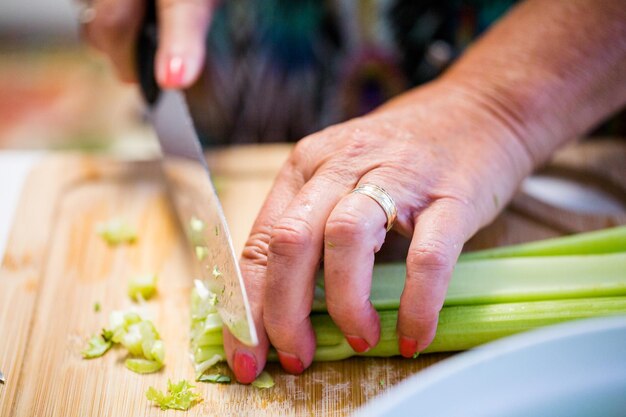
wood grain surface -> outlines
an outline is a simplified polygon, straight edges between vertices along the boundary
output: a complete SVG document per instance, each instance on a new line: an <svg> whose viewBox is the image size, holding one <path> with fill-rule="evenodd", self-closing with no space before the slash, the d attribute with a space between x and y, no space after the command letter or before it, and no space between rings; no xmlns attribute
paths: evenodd
<svg viewBox="0 0 626 417"><path fill-rule="evenodd" d="M149 385L165 388L167 379L194 378L188 354L189 293L193 277L182 235L164 189L163 180L158 162L130 162L78 155L59 154L48 157L33 171L25 187L0 271L0 368L7 377L7 385L0 385L0 416L144 416L183 415L174 411L163 411L149 404L144 394ZM450 355L430 354L414 360L358 358L334 363L317 363L301 377L285 374L273 363L267 368L276 380L276 387L266 391L239 385L197 384L204 400L185 414L191 416L279 416L304 415L343 416L406 377ZM145 305L166 344L166 367L156 375L136 375L123 366L124 353L115 349L100 359L82 360L80 353L86 339L107 324L109 311L131 307L132 303L125 294L128 278L141 273L159 274L159 295ZM289 148L282 145L228 149L209 155L237 252L241 250L255 216ZM575 213L552 207L520 194L503 214L468 243L469 248L488 247L626 223L624 213L607 216ZM559 154L549 169L595 180L619 198L626 199L626 146L608 141L600 141L571 148ZM97 223L120 215L138 228L139 238L135 245L110 248L94 233ZM387 252L402 257L402 243L388 245ZM93 311L96 302L102 306L99 312Z"/></svg>

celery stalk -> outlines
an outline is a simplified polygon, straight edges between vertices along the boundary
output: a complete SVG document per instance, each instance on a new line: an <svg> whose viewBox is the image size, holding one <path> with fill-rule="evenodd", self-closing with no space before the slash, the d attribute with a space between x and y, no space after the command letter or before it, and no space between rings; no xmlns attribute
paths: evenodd
<svg viewBox="0 0 626 417"><path fill-rule="evenodd" d="M460 261L509 257L538 256L573 255L607 253L622 252L626 251L626 225L601 230L548 239L532 242L495 248L472 252L465 253L460 256Z"/></svg>
<svg viewBox="0 0 626 417"><path fill-rule="evenodd" d="M621 314L626 314L626 226L602 231L481 252L463 257L456 266L440 316L436 337L426 352L440 352L464 350L498 338L538 327L575 319ZM363 355L367 356L392 356L398 354L396 327L397 311L406 273L404 263L375 265L370 299L379 313L381 324L381 336L378 345ZM192 351L197 362L202 361L206 364L224 356L221 334L209 291L197 283L192 296ZM324 361L344 359L356 355L327 313L323 285L317 284L311 318L317 341L315 360ZM269 360L277 360L275 352L270 351Z"/></svg>
<svg viewBox="0 0 626 417"><path fill-rule="evenodd" d="M626 295L626 252L595 255L507 258L459 262L456 266L449 286L445 302L445 306L480 304L521 301ZM399 308L399 299L404 286L406 268L404 263L376 264L373 274L370 300L377 310L390 310ZM316 292L312 312L326 312L324 289L318 288Z"/></svg>
<svg viewBox="0 0 626 417"><path fill-rule="evenodd" d="M444 307L440 314L436 337L425 352L445 352L465 350L499 338L535 328L570 320L604 316L626 314L626 296L620 297L606 297L494 304ZM328 314L315 314L311 316L313 326L317 339L317 347L314 359L318 361L329 361L345 359L356 355L383 357L398 355L396 326L397 310L380 311L381 335L378 345L364 354L358 354L354 352ZM221 342L212 347L211 353L224 356L223 348ZM274 351L269 354L269 360L278 360Z"/></svg>

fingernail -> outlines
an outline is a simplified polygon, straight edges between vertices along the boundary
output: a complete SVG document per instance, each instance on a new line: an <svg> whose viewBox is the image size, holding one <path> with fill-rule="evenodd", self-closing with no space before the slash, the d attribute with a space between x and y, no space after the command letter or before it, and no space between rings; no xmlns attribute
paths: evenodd
<svg viewBox="0 0 626 417"><path fill-rule="evenodd" d="M181 87L185 73L185 64L182 57L178 56L174 56L169 58L166 69L165 78L165 86L172 88Z"/></svg>
<svg viewBox="0 0 626 417"><path fill-rule="evenodd" d="M401 355L406 358L412 358L415 354L417 350L417 340L403 336L400 336L399 341L399 350Z"/></svg>
<svg viewBox="0 0 626 417"><path fill-rule="evenodd" d="M358 353L362 353L367 352L371 348L367 342L362 338L360 337L347 335L346 338L348 342L354 351Z"/></svg>
<svg viewBox="0 0 626 417"><path fill-rule="evenodd" d="M249 353L250 352L235 350L233 371L239 383L248 384L252 382L256 379L257 373L257 366L255 357Z"/></svg>
<svg viewBox="0 0 626 417"><path fill-rule="evenodd" d="M288 372L292 374L301 374L304 370L304 366L301 360L292 354L279 351L277 351L278 356L281 364L284 369Z"/></svg>

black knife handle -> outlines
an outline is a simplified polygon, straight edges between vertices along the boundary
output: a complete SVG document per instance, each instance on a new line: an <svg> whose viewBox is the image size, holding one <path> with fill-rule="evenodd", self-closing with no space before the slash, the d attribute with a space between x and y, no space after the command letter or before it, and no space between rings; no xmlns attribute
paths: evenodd
<svg viewBox="0 0 626 417"><path fill-rule="evenodd" d="M137 73L142 94L147 103L151 105L155 103L159 96L160 90L155 77L155 59L158 42L158 34L156 4L155 0L147 0L144 19L139 32L136 47Z"/></svg>

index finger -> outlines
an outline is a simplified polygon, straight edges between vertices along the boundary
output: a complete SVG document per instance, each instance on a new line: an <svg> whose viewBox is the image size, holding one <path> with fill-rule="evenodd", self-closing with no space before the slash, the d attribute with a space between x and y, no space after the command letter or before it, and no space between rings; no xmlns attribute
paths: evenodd
<svg viewBox="0 0 626 417"><path fill-rule="evenodd" d="M224 326L224 346L227 360L237 379L241 383L252 383L265 366L269 344L263 325L263 301L265 293L265 282L269 241L273 226L304 183L302 176L292 164L287 163L282 168L252 228L251 233L244 248L240 262L241 271L250 303L251 311L259 340L258 347L248 347L239 341Z"/></svg>

